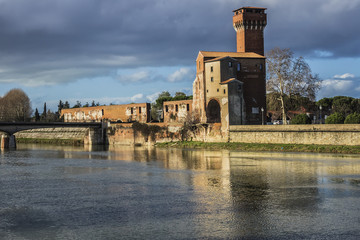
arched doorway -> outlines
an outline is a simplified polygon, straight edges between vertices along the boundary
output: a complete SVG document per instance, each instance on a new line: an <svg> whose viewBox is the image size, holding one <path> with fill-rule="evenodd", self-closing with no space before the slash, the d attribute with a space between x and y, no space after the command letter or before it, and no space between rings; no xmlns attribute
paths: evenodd
<svg viewBox="0 0 360 240"><path fill-rule="evenodd" d="M210 123L217 123L221 122L220 110L220 106L218 102L214 99L213 99L209 101L207 108L206 117L207 115L207 122Z"/></svg>

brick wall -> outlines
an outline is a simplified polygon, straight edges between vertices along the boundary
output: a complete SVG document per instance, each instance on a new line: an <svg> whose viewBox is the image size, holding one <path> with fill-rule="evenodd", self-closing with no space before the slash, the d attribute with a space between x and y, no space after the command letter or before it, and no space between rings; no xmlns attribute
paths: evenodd
<svg viewBox="0 0 360 240"><path fill-rule="evenodd" d="M66 109L62 109L61 114L65 122L99 122L103 119L105 119L116 122L116 121L123 122L132 122L136 121L141 122L148 122L150 118L150 103L140 103L138 104L112 105L108 106L101 106L89 107Z"/></svg>

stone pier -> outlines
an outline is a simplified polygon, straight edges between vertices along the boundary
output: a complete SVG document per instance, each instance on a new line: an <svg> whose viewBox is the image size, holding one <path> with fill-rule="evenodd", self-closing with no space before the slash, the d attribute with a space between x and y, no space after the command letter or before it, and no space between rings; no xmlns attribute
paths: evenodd
<svg viewBox="0 0 360 240"><path fill-rule="evenodd" d="M3 134L1 136L1 150L8 149L10 145L10 143L9 145L10 140L8 136L9 135Z"/></svg>

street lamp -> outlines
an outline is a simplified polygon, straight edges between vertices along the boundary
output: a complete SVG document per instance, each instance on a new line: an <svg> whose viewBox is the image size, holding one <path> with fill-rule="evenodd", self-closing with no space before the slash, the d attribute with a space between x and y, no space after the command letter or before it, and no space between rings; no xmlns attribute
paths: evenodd
<svg viewBox="0 0 360 240"><path fill-rule="evenodd" d="M322 124L322 111L321 113L322 109L322 105L319 106L320 111L320 115L319 120L320 120L320 124Z"/></svg>
<svg viewBox="0 0 360 240"><path fill-rule="evenodd" d="M264 109L265 108L261 107L262 117L262 125L264 125Z"/></svg>

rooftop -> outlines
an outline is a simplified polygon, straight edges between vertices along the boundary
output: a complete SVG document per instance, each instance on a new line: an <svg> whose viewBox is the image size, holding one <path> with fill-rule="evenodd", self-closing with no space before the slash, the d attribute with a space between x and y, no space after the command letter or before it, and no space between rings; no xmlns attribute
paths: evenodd
<svg viewBox="0 0 360 240"><path fill-rule="evenodd" d="M223 52L205 51L199 51L199 56L200 54L204 57L208 57L221 58L225 57L240 58L265 58L265 57L259 54L251 52Z"/></svg>
<svg viewBox="0 0 360 240"><path fill-rule="evenodd" d="M243 7L232 11L234 12L238 11L242 9L254 9L263 10L267 10L267 8L255 7L247 6L249 7Z"/></svg>

